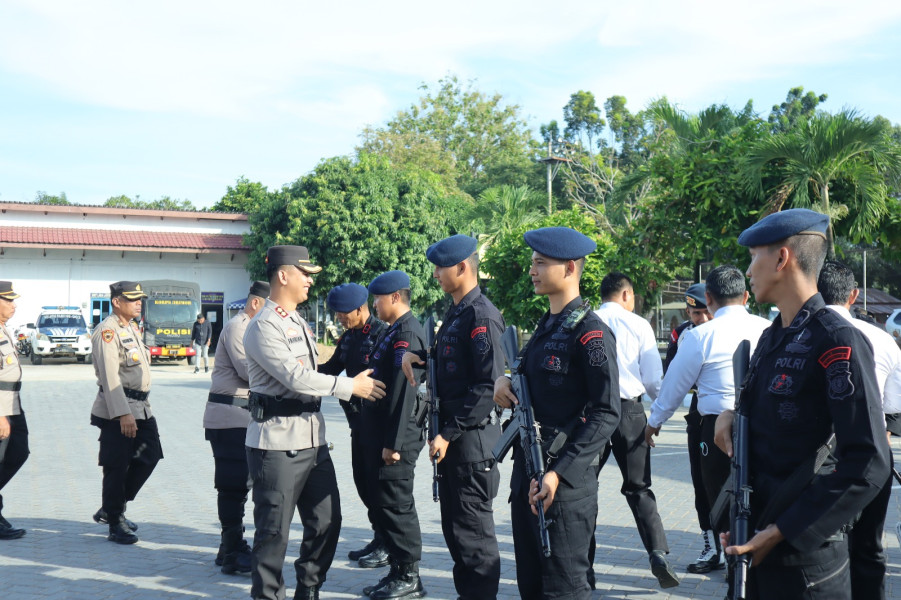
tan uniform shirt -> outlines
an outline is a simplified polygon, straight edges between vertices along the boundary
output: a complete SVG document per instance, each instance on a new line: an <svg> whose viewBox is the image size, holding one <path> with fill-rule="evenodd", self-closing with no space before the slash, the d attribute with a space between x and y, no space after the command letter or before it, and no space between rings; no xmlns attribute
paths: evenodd
<svg viewBox="0 0 901 600"><path fill-rule="evenodd" d="M250 388L253 393L312 401L327 395L349 400L354 389L351 378L326 375L316 372L318 355L308 326L295 311L288 312L267 298L265 305L249 324L244 339ZM325 445L325 427L322 412L286 417L273 417L261 423L250 421L246 438L246 446L267 450L298 450Z"/></svg>
<svg viewBox="0 0 901 600"><path fill-rule="evenodd" d="M20 381L22 376L22 371L15 345L15 339L4 325L0 325L0 382L13 383ZM0 416L9 416L22 414L19 391L6 390L0 390Z"/></svg>
<svg viewBox="0 0 901 600"><path fill-rule="evenodd" d="M249 388L246 358L243 339L251 318L246 312L242 311L223 326L216 349L215 362L211 377L210 393L247 398L249 394ZM251 420L249 412L246 408L207 401L203 418L203 427L211 429L246 428Z"/></svg>
<svg viewBox="0 0 901 600"><path fill-rule="evenodd" d="M143 343L137 324L133 323L122 324L116 314L112 314L94 328L92 335L92 354L95 373L100 388L91 411L92 415L106 419L111 419L131 413L138 420L152 417L149 401L141 401L126 397L123 387L145 392L150 390L150 355Z"/></svg>

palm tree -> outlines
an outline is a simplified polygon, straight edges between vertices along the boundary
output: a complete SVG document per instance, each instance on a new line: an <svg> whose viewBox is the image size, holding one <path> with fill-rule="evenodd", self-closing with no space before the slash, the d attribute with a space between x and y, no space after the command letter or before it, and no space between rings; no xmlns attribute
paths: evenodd
<svg viewBox="0 0 901 600"><path fill-rule="evenodd" d="M506 185L488 188L481 193L470 215L473 220L481 221L483 225L483 233L478 237L483 245L490 245L499 235L511 232L521 226L537 222L543 215L544 196L526 185L517 187Z"/></svg>
<svg viewBox="0 0 901 600"><path fill-rule="evenodd" d="M762 197L766 196L771 212L779 211L785 203L798 207L811 207L830 216L830 227L827 233L829 258L834 257L834 236L832 223L852 213L851 237L868 238L873 234L887 212L888 187L886 181L901 177L901 147L891 139L883 121L865 119L853 110L844 110L836 115L820 113L790 130L761 140L751 148L742 166L750 190ZM834 205L829 193L837 184L845 192L840 198L845 204ZM764 178L771 174L770 168L775 175L775 185L764 191Z"/></svg>

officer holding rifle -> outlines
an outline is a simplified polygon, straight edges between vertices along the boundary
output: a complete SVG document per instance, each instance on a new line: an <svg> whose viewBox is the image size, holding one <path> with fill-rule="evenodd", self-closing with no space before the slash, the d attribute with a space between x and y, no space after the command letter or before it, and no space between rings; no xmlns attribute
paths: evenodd
<svg viewBox="0 0 901 600"><path fill-rule="evenodd" d="M525 232L525 242L534 250L529 274L536 294L549 298L550 310L543 315L520 357L542 443L546 472L540 481L526 479L523 452L515 445L510 502L518 588L523 600L564 597L575 599L590 599L588 550L597 513L597 482L594 469L601 450L610 440L621 415L615 343L610 332L580 296L579 283L586 259L596 248L595 241L567 227L549 227ZM518 402L509 379L501 376L495 382L494 401L506 409ZM550 544L550 557L542 552L538 522L538 502L543 504Z"/></svg>

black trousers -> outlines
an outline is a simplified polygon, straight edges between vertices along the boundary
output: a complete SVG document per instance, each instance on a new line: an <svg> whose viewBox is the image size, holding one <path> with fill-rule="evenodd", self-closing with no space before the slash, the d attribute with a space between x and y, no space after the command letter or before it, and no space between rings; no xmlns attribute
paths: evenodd
<svg viewBox="0 0 901 600"><path fill-rule="evenodd" d="M731 469L731 459L714 444L715 423L718 415L707 415L701 418L701 441L699 446L700 452L701 477L709 505L713 506L723 486L729 477ZM716 527L717 523L712 525Z"/></svg>
<svg viewBox="0 0 901 600"><path fill-rule="evenodd" d="M710 519L710 504L707 497L707 493L704 487L701 470L701 416L696 409L688 412L685 418L687 423L686 430L691 479L694 493L694 504L700 529L704 531L712 530Z"/></svg>
<svg viewBox="0 0 901 600"><path fill-rule="evenodd" d="M282 573L294 511L298 509L303 527L303 537L298 558L295 562L297 586L310 588L323 583L336 551L342 521L338 489L334 467L327 446L313 448L292 452L247 448L247 460L253 484L255 534L252 551L251 594L252 599L275 600L285 598L285 585Z"/></svg>
<svg viewBox="0 0 901 600"><path fill-rule="evenodd" d="M764 563L749 570L748 592L747 597L753 600L848 600L851 596L848 550L847 541L828 543L822 548L810 553L794 555L781 560L775 556L768 556Z"/></svg>
<svg viewBox="0 0 901 600"><path fill-rule="evenodd" d="M365 453L360 434L352 429L351 432L351 456L352 474L356 490L361 501L367 509L367 516L374 533L374 539L380 540L381 538L374 521L374 515L372 511L372 502L370 498L371 492L367 489L365 459L364 461Z"/></svg>
<svg viewBox="0 0 901 600"><path fill-rule="evenodd" d="M888 480L876 497L864 509L848 535L848 541L850 557L850 572L852 592L851 600L885 600L885 590L886 558L882 543L883 531L890 499L893 480L891 473Z"/></svg>
<svg viewBox="0 0 901 600"><path fill-rule="evenodd" d="M7 416L10 426L10 437L5 441L6 447L3 458L0 462L0 491L11 480L26 461L30 453L28 441L28 429L24 412L18 415ZM2 510L2 496L0 496L0 510Z"/></svg>
<svg viewBox="0 0 901 600"><path fill-rule="evenodd" d="M136 420L137 430L135 438L128 438L122 434L119 420L104 419L92 415L90 423L100 428L99 443L100 448L98 463L103 469L102 496L102 506L108 516L109 522L115 522L124 511L126 502L134 500L163 456L158 430L157 423L154 417Z"/></svg>
<svg viewBox="0 0 901 600"><path fill-rule="evenodd" d="M657 509L656 498L651 489L651 476L650 449L645 440L645 431L648 421L641 401L631 400L622 400L621 419L609 443L601 455L598 474L612 451L621 472L623 481L621 489L633 514L640 537L646 550L649 554L654 551L669 552L664 529Z"/></svg>
<svg viewBox="0 0 901 600"><path fill-rule="evenodd" d="M246 428L230 428L228 429L205 429L205 439L209 441L213 452L215 468L214 475L214 485L217 490L217 506L220 523L223 528L242 525L245 512L245 505L251 484L249 476L245 446Z"/></svg>
<svg viewBox="0 0 901 600"><path fill-rule="evenodd" d="M598 510L596 482L592 493L581 498L567 501L556 499L547 511L548 531L552 553L550 558L544 557L541 551L537 517L531 513L527 493L511 494L511 519L516 563L517 583L522 600L544 600L548 599L575 600L589 600L593 594L586 575L591 565L588 559L589 545L592 538Z"/></svg>
<svg viewBox="0 0 901 600"><path fill-rule="evenodd" d="M478 451L481 444L479 430L465 431L462 436L449 445L447 455L439 464L439 488L442 531L451 556L454 561L453 574L455 588L461 600L493 600L497 595L500 573L500 558L494 523L492 503L498 492L500 480L498 469L493 459L477 462L464 461L461 456L468 454L462 446L475 446L474 450Z"/></svg>

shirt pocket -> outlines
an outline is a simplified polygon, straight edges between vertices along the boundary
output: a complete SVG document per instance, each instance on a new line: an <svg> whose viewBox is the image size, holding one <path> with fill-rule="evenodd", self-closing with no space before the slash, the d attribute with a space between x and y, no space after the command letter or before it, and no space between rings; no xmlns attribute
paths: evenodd
<svg viewBox="0 0 901 600"><path fill-rule="evenodd" d="M0 370L2 370L16 365L18 361L14 346L8 339L5 343L0 344Z"/></svg>

